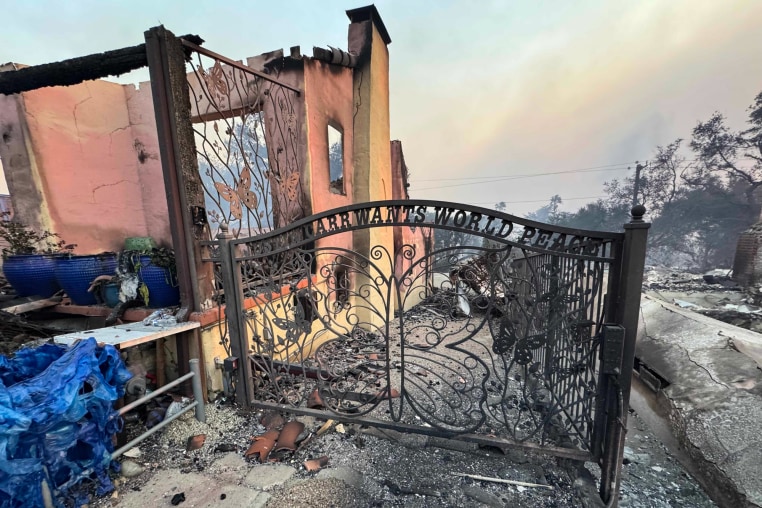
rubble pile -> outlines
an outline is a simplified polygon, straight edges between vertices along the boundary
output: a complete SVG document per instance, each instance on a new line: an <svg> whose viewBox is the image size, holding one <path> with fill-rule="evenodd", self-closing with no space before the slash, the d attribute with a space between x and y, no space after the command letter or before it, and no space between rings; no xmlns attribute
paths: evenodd
<svg viewBox="0 0 762 508"><path fill-rule="evenodd" d="M759 333L762 333L762 308L751 305L743 305L725 304L722 308L701 309L703 308L696 309L697 312L720 321Z"/></svg>
<svg viewBox="0 0 762 508"><path fill-rule="evenodd" d="M23 316L13 314L0 310L0 354L10 355L26 344L32 342L37 339L47 339L55 335L57 331L42 325L33 323L27 320Z"/></svg>
<svg viewBox="0 0 762 508"><path fill-rule="evenodd" d="M647 267L644 275L643 286L644 290L662 290L686 292L722 291L733 292L743 291L730 277L729 270L723 269L713 270L704 274L697 274L658 267Z"/></svg>
<svg viewBox="0 0 762 508"><path fill-rule="evenodd" d="M728 270L721 269L713 270L704 274L694 274L659 268L649 267L644 275L644 290L680 307L732 325L756 332L762 333L762 307L755 305L755 296L748 293L748 288L739 287L731 278Z"/></svg>

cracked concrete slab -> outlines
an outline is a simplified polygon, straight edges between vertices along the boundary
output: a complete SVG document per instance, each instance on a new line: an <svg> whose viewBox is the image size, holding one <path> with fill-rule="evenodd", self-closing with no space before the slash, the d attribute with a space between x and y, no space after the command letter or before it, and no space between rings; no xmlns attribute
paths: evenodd
<svg viewBox="0 0 762 508"><path fill-rule="evenodd" d="M176 470L168 470L154 476L142 487L137 495L126 495L119 498L119 506L123 508L139 508L165 506L169 506L171 498L176 494L183 493L188 504L197 507L207 507L218 506L222 502L232 506L250 508L264 508L271 496L267 493L236 485L210 481L206 476L196 473L182 473Z"/></svg>
<svg viewBox="0 0 762 508"><path fill-rule="evenodd" d="M208 471L224 482L237 484L241 482L252 466L245 461L235 452L230 452L223 455L212 463L208 469Z"/></svg>
<svg viewBox="0 0 762 508"><path fill-rule="evenodd" d="M754 359L733 347L738 340L753 345L762 342L756 334L713 319L686 311L668 303L646 296L642 302L636 357L647 367L670 383L660 391L660 397L669 411L673 431L706 477L704 482L715 487L714 494L729 506L762 506L762 476L758 471L762 458L762 374Z"/></svg>
<svg viewBox="0 0 762 508"><path fill-rule="evenodd" d="M291 478L296 472L296 468L283 464L279 464L268 464L260 465L251 469L244 479L244 483L250 487L261 489L268 489L283 484Z"/></svg>

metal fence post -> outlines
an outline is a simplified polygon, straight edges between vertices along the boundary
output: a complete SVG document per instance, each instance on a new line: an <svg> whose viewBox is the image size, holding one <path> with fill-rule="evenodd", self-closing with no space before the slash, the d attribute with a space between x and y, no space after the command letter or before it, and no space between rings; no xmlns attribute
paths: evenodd
<svg viewBox="0 0 762 508"><path fill-rule="evenodd" d="M217 238L219 246L219 255L225 300L225 316L232 355L238 359L238 366L234 377L236 385L235 390L236 402L243 407L249 407L253 397L253 387L248 352L247 334L242 314L243 310L243 295L241 289L241 273L235 258L234 246L230 244L234 236L229 231L227 223L222 223Z"/></svg>
<svg viewBox="0 0 762 508"><path fill-rule="evenodd" d="M600 493L602 500L612 506L616 507L620 484L620 472L622 461L637 334L648 231L650 224L643 221L646 210L643 205L635 205L631 211L631 221L624 225L625 233L619 288L616 304L615 323L624 326L624 342L619 376L610 385L607 407L609 415L603 457Z"/></svg>
<svg viewBox="0 0 762 508"><path fill-rule="evenodd" d="M195 408L195 416L198 421L205 423L206 421L206 415L205 410L203 388L201 382L201 371L199 359L195 358L189 361L190 367L190 371L194 374L191 380L192 384L194 398L198 403Z"/></svg>

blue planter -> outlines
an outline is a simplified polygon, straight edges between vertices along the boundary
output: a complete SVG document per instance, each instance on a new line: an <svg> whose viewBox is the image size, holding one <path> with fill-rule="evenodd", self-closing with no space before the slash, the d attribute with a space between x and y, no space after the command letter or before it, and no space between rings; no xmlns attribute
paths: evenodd
<svg viewBox="0 0 762 508"><path fill-rule="evenodd" d="M13 255L6 258L3 263L3 272L7 280L16 291L19 297L31 296L35 295L48 298L60 290L54 272L55 262L55 256L42 254L29 254L27 255Z"/></svg>
<svg viewBox="0 0 762 508"><path fill-rule="evenodd" d="M112 308L117 306L120 302L119 297L120 286L115 283L107 283L103 288L102 295L105 302L107 306Z"/></svg>
<svg viewBox="0 0 762 508"><path fill-rule="evenodd" d="M180 301L179 287L175 276L166 268L156 266L151 263L151 256L147 255L141 255L136 265L139 281L145 283L148 289L149 300L146 305L152 308L170 307L179 305Z"/></svg>
<svg viewBox="0 0 762 508"><path fill-rule="evenodd" d="M92 281L100 275L114 275L116 270L116 256L111 253L107 254L59 257L56 261L55 272L57 281L74 303L78 305L95 305L97 302L94 294L87 291Z"/></svg>

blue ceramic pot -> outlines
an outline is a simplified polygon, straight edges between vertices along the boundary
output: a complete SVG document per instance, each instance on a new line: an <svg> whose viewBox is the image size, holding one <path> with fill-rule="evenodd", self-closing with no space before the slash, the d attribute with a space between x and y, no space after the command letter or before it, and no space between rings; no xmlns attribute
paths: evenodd
<svg viewBox="0 0 762 508"><path fill-rule="evenodd" d="M32 296L36 295L46 298L51 296L60 290L54 272L56 255L44 254L30 254L26 255L16 255L8 256L3 262L3 272L7 280L16 291L19 297Z"/></svg>
<svg viewBox="0 0 762 508"><path fill-rule="evenodd" d="M151 259L151 255L141 255L136 265L139 281L145 283L148 289L148 299L147 306L154 308L170 307L179 305L180 301L179 286L175 275L171 273L169 269L153 265Z"/></svg>
<svg viewBox="0 0 762 508"><path fill-rule="evenodd" d="M106 253L96 255L72 256L64 256L56 259L55 272L57 281L74 303L78 305L95 305L97 302L94 294L87 291L92 281L100 275L115 275L117 263L115 253Z"/></svg>
<svg viewBox="0 0 762 508"><path fill-rule="evenodd" d="M112 308L117 306L120 302L119 297L120 286L115 283L107 283L103 288L102 294L105 302L107 306Z"/></svg>

